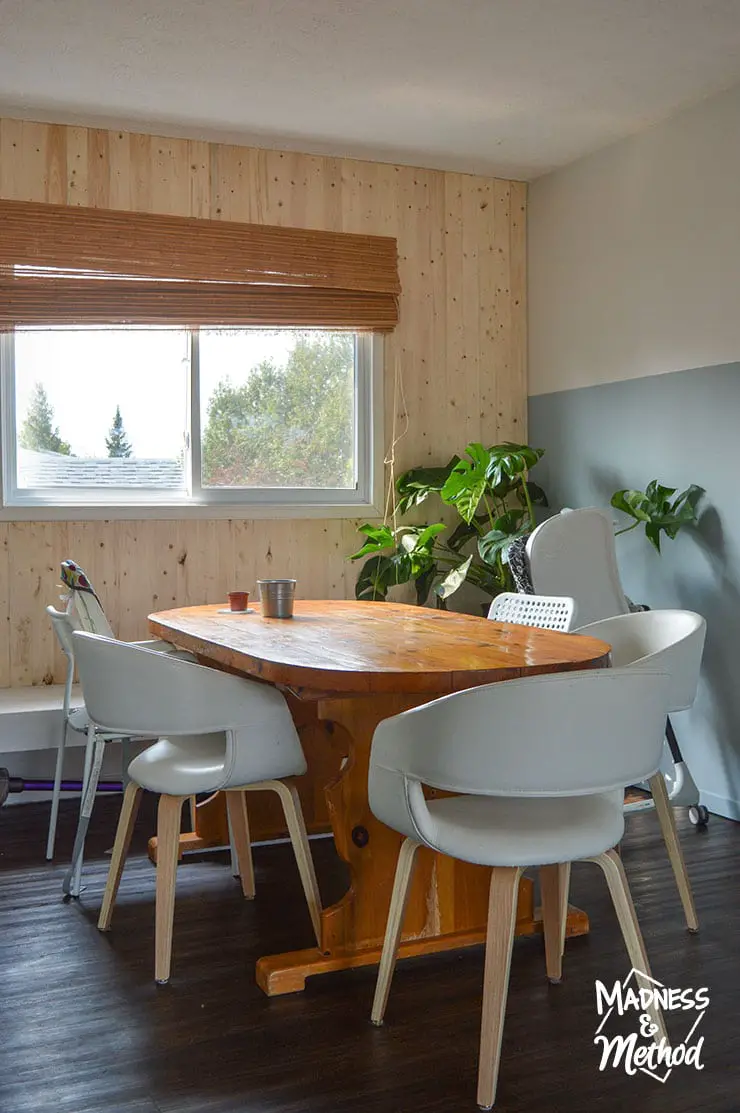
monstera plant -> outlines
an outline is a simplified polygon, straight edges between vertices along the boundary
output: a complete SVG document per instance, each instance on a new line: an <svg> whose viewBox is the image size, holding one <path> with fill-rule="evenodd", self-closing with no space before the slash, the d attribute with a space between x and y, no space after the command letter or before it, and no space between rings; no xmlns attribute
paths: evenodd
<svg viewBox="0 0 740 1113"><path fill-rule="evenodd" d="M367 558L356 582L357 599L386 599L391 587L414 582L418 604L424 604L433 590L440 607L467 580L489 596L515 588L507 556L512 542L530 532L535 527L534 506L548 504L543 490L528 476L543 454L543 450L509 442L488 447L476 442L466 446L464 457L454 456L445 467L413 468L398 477L396 484L396 514L402 517L434 496L456 511L459 519L453 528L440 521L426 525L362 525L359 530L366 542L350 559Z"/></svg>
<svg viewBox="0 0 740 1113"><path fill-rule="evenodd" d="M357 561L366 558L359 572L355 592L359 600L385 600L393 587L413 583L419 605L425 604L433 592L438 606L445 608L447 599L467 581L490 597L516 588L509 563L511 545L535 529L535 506L548 506L545 492L529 475L544 453L543 449L507 442L489 447L477 442L467 445L463 457L455 456L444 466L411 468L396 480L394 524L373 525L367 522L358 528L365 541L350 559ZM682 527L696 524L697 506L704 491L694 485L677 495L675 488L664 487L654 480L643 491L625 489L615 492L610 504L635 520L617 534L643 526L648 539L659 553L662 534L673 540ZM457 512L457 520L452 527L441 521L425 524L398 524L398 519L414 511L432 497Z"/></svg>

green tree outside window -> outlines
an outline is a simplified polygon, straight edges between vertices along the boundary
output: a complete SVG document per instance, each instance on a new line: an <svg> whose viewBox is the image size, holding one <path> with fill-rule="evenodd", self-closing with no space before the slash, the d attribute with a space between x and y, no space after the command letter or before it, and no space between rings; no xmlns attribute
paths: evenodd
<svg viewBox="0 0 740 1113"><path fill-rule="evenodd" d="M205 485L218 487L241 486L255 487L284 486L332 488L352 487L354 467L354 337L350 334L310 334L300 335L283 368L277 367L272 360L264 360L253 369L246 383L237 387L227 379L218 384L209 399L206 424L202 438L202 472Z"/></svg>
<svg viewBox="0 0 740 1113"><path fill-rule="evenodd" d="M20 445L27 449L40 452L51 452L68 456L72 455L70 444L61 438L58 427L54 426L54 412L45 389L38 381L34 386L28 411L20 431L19 440Z"/></svg>
<svg viewBox="0 0 740 1113"><path fill-rule="evenodd" d="M113 423L106 438L106 446L109 458L129 458L132 453L132 447L128 440L124 429L120 406L117 405Z"/></svg>

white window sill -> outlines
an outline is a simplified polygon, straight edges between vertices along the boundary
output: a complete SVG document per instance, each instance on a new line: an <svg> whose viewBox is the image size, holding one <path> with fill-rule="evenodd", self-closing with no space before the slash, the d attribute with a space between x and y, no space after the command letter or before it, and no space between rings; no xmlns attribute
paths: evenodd
<svg viewBox="0 0 740 1113"><path fill-rule="evenodd" d="M349 519L382 517L382 507L369 502L354 501L345 503L266 503L254 502L197 504L190 502L177 503L143 504L58 505L40 504L29 506L9 506L0 508L0 521L77 521L100 520L148 520L229 519L243 520L286 519Z"/></svg>

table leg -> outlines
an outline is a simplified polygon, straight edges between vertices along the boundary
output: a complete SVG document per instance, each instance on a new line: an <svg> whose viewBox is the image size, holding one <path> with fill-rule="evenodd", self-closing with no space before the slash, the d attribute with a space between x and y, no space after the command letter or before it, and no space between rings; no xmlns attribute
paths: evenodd
<svg viewBox="0 0 740 1113"><path fill-rule="evenodd" d="M325 789L337 852L351 869L351 884L343 899L322 911L322 946L261 958L256 967L257 982L266 994L275 995L303 990L307 976L379 963L401 836L376 820L370 811L367 787L370 747L375 727L383 719L426 701L424 697L378 696L323 700L319 703L319 718L330 725L334 744L343 746L348 756L337 776ZM490 869L465 863L422 849L419 854L407 905L399 959L482 943L485 938ZM516 934L523 935L542 932L542 921L535 915L532 880L523 877L520 885L516 917ZM570 908L566 928L568 936L588 932L587 914Z"/></svg>

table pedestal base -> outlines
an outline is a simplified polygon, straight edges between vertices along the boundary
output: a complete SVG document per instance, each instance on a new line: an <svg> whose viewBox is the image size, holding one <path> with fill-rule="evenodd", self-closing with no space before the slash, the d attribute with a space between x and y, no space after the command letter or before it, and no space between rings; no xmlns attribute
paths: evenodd
<svg viewBox="0 0 740 1113"><path fill-rule="evenodd" d="M348 969L379 964L382 948L382 944L358 950L347 949L324 955L316 947L262 958L256 964L256 981L266 995L271 996L303 991L308 977ZM485 940L485 927L469 931L462 931L446 935L402 941L399 951L399 960L482 944ZM589 931L588 917L585 912L569 905L566 935L570 937L585 934ZM542 922L538 915L533 918L518 920L515 928L518 936L542 933Z"/></svg>

